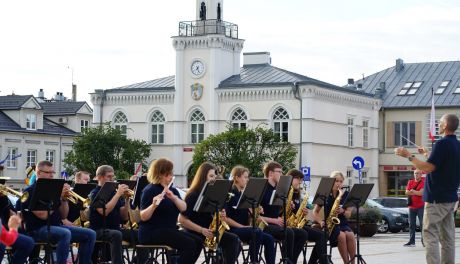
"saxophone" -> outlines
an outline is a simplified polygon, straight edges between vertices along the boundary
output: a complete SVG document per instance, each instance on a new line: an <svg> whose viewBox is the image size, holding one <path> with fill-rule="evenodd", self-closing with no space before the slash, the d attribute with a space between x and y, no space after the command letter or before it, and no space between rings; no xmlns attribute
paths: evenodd
<svg viewBox="0 0 460 264"><path fill-rule="evenodd" d="M308 215L304 214L302 209L307 207L309 196L309 195L306 191L304 198L301 203L297 212L295 216L296 222L296 226L294 227L302 229L307 222L308 221L307 216Z"/></svg>
<svg viewBox="0 0 460 264"><path fill-rule="evenodd" d="M338 217L340 206L340 202L343 195L343 192L339 191L339 195L336 198L328 216L326 220L327 229L330 237L335 226L335 225L340 224L340 220Z"/></svg>
<svg viewBox="0 0 460 264"><path fill-rule="evenodd" d="M256 226L263 231L268 224L266 221L260 218L259 219L261 208L260 206L255 209L255 212L254 216L256 220ZM251 220L251 224L252 226L252 222Z"/></svg>
<svg viewBox="0 0 460 264"><path fill-rule="evenodd" d="M225 231L230 229L230 228L226 222L222 220L220 214L217 214L217 218L216 215L215 213L214 216L209 228L211 230L214 232L216 228L217 220L220 224L218 228L219 241ZM215 236L211 238L206 237L205 241L204 243L206 247L213 251L217 249L216 237Z"/></svg>
<svg viewBox="0 0 460 264"><path fill-rule="evenodd" d="M291 205L294 192L294 189L291 185L288 195L286 203L286 219L288 219L290 218L292 213L292 209Z"/></svg>

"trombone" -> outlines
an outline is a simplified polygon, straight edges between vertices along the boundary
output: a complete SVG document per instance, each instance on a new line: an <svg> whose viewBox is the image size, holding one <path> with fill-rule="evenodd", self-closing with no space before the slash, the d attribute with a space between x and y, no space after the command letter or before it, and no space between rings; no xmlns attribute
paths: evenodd
<svg viewBox="0 0 460 264"><path fill-rule="evenodd" d="M10 188L5 185L0 184L0 194L6 196L7 194L11 194L19 198L22 203L23 203L28 200L29 194L30 193L26 192L22 193L14 190L15 189Z"/></svg>
<svg viewBox="0 0 460 264"><path fill-rule="evenodd" d="M85 208L89 207L91 202L89 198L84 198L72 190L70 190L68 194L69 196L66 197L68 201L72 202L73 204L77 204L79 200L80 201L82 202L84 208Z"/></svg>

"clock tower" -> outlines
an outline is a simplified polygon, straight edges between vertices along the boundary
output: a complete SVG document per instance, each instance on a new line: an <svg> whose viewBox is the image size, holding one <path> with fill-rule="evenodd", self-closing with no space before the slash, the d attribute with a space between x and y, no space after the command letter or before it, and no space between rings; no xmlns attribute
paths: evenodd
<svg viewBox="0 0 460 264"><path fill-rule="evenodd" d="M243 47L244 40L238 38L238 26L223 20L224 9L223 0L196 0L196 20L179 22L178 36L172 37L176 53L175 90L174 107L174 143L182 153L181 145L191 143L188 124L190 113L194 109L200 109L205 119L205 126L204 131L205 135L218 133L219 103L215 90L223 80L240 73L240 54Z"/></svg>

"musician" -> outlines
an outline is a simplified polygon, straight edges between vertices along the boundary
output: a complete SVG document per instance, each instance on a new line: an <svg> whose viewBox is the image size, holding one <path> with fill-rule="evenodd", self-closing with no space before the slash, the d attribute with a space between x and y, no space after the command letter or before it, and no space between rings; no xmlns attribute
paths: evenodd
<svg viewBox="0 0 460 264"><path fill-rule="evenodd" d="M340 206L338 212L338 219L340 220L340 224L335 226L329 238L331 246L337 246L344 263L349 263L347 259L351 259L351 264L356 263L354 258L356 250L355 236L352 230L348 224L347 218L350 218L353 207L349 207L345 209ZM329 177L335 178L335 183L327 200L326 206L323 213L328 217L330 213L335 200L341 193L342 195L340 205L344 203L348 194L348 191L342 191L344 176L340 171L333 171ZM320 224L322 229L324 227L325 223L319 214L322 207L316 204L314 208L313 215L314 220Z"/></svg>
<svg viewBox="0 0 460 264"><path fill-rule="evenodd" d="M61 200L58 205L59 209L51 212L50 217L51 226L50 233L51 240L50 242L57 245L56 252L57 264L65 264L68 258L70 243L73 242L79 243L79 255L80 263L90 263L90 257L94 247L96 236L95 232L89 229L62 225L61 219L66 218L68 211L68 202L66 198L70 189L69 185L65 184L61 194ZM36 182L23 190L31 195L24 203L19 203L23 215L25 220L26 230L36 241L46 241L48 232L47 229L47 211L32 211L28 210L31 198L36 186ZM39 161L36 167L36 171L37 179L52 179L55 173L52 162L46 161Z"/></svg>
<svg viewBox="0 0 460 264"><path fill-rule="evenodd" d="M201 213L193 211L193 209L201 191L203 188L206 182L216 179L216 175L217 169L215 165L209 162L204 162L199 167L194 177L189 190L186 195L185 200L187 207L186 211L180 213L179 220L180 224L188 231L195 234L198 234L203 242L206 237L211 239L214 235L214 230L210 230L209 227L211 224L213 217L213 213ZM237 235L229 232L224 232L219 243L219 245L222 249L226 263L236 263L240 247L240 242ZM224 222L226 217L224 209L221 214L221 218Z"/></svg>
<svg viewBox="0 0 460 264"><path fill-rule="evenodd" d="M241 241L249 244L249 252L251 259L251 263L255 263L259 261L252 256L258 256L259 248L262 243L264 246L265 260L267 264L274 264L275 262L276 252L274 238L270 235L257 228L254 229L250 224L252 220L249 209L235 209L234 206L236 206L241 196L242 192L246 186L249 180L249 170L242 166L236 166L232 169L231 174L233 177L233 183L232 192L234 195L228 202L226 208L227 216L226 221L231 228L230 232L237 234ZM252 241L254 231L256 240L254 244Z"/></svg>
<svg viewBox="0 0 460 264"><path fill-rule="evenodd" d="M67 218L62 220L63 224L66 225L74 226L74 222L80 217L81 209L81 202L76 203L78 204L69 203L69 212ZM87 184L90 180L90 173L85 171L78 171L75 175L75 184Z"/></svg>
<svg viewBox="0 0 460 264"><path fill-rule="evenodd" d="M12 263L25 263L28 257L32 251L34 247L34 240L30 237L26 235L18 233L18 228L20 225L21 220L20 217L16 216L16 212L14 207L8 197L8 196L2 194L0 197L0 209L1 223L8 223L8 226L3 225L1 226L2 230L1 235L7 235L9 234L3 231L8 231L14 233L9 236L11 239L15 237L14 241L10 241L10 243L0 243L0 263L1 263L5 252L6 246L11 246L14 253L12 257ZM11 221L10 219L15 219Z"/></svg>
<svg viewBox="0 0 460 264"><path fill-rule="evenodd" d="M319 261L320 264L327 263L327 260L323 257L326 255L325 248L323 247L325 240L323 232L319 230L306 225L302 228L308 233L308 241L315 242L315 245L313 249L308 263L311 264L315 264ZM304 197L301 197L301 184L303 177L303 173L296 169L291 169L285 174L293 177L292 186L294 191L292 200L293 202L293 206L292 213L296 214L298 210L303 210L305 217L309 214L309 208L300 208L300 205Z"/></svg>
<svg viewBox="0 0 460 264"><path fill-rule="evenodd" d="M123 263L122 252L122 240L131 241L131 244L135 244L138 236L137 230L133 230L121 229L121 222L128 220L128 215L129 197L126 195L129 189L127 185L123 184L119 184L117 190L112 193L112 195L105 205L105 220L103 216L103 208L96 208L90 205L90 228L96 232L96 236L98 240L104 240L110 244L112 263ZM103 185L107 182L113 181L115 176L113 167L106 165L100 165L96 171L96 175L98 182L98 186L89 193L89 198L93 201L97 194L101 189ZM144 254L138 254L138 256L142 261L145 257Z"/></svg>
<svg viewBox="0 0 460 264"><path fill-rule="evenodd" d="M180 198L180 194L174 186L167 187L173 181L173 163L169 160L165 158L155 159L151 164L148 171L147 178L150 184L145 187L142 193L140 208L140 215L141 219L139 231L139 240L141 244L160 244L167 245L177 250L179 255L179 263L195 263L200 255L202 247L202 240L196 235L186 232L178 230L177 221L179 213L185 211L187 206L185 202Z"/></svg>
<svg viewBox="0 0 460 264"><path fill-rule="evenodd" d="M276 190L276 187L282 174L282 166L278 162L270 161L264 165L263 172L268 181L267 187L263 198L261 204L263 208L264 214L262 218L269 224L263 231L271 235L276 239L285 241L284 245L287 249L282 251L282 255L286 251L287 253L287 258L293 263L297 263L297 260L308 238L308 234L305 230L296 228L286 228L286 237L284 230L284 219L280 214L282 213L281 206L270 205L271 194Z"/></svg>

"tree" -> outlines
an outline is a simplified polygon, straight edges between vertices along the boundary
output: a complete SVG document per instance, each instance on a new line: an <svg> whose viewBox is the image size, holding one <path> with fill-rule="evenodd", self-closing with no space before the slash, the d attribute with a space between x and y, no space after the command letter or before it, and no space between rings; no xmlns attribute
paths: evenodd
<svg viewBox="0 0 460 264"><path fill-rule="evenodd" d="M67 172L72 174L78 170L83 170L94 173L98 166L106 164L114 167L117 178L127 178L132 174L135 162L143 162L150 154L151 146L143 140L135 140L126 138L121 132L121 130L111 127L108 122L104 126L86 129L82 134L74 139L73 148L66 156L64 160L64 166Z"/></svg>
<svg viewBox="0 0 460 264"><path fill-rule="evenodd" d="M209 161L219 166L225 167L225 175L227 178L233 166L237 165L241 165L248 168L252 177L263 177L262 168L267 161L273 160L278 162L285 168L292 168L296 165L294 163L297 153L297 151L291 143L280 141L279 135L275 134L271 129L259 126L254 129L239 129L228 126L226 131L215 135L211 135L205 140L196 145L193 157L193 162L189 179L193 177L197 169L202 162Z"/></svg>

